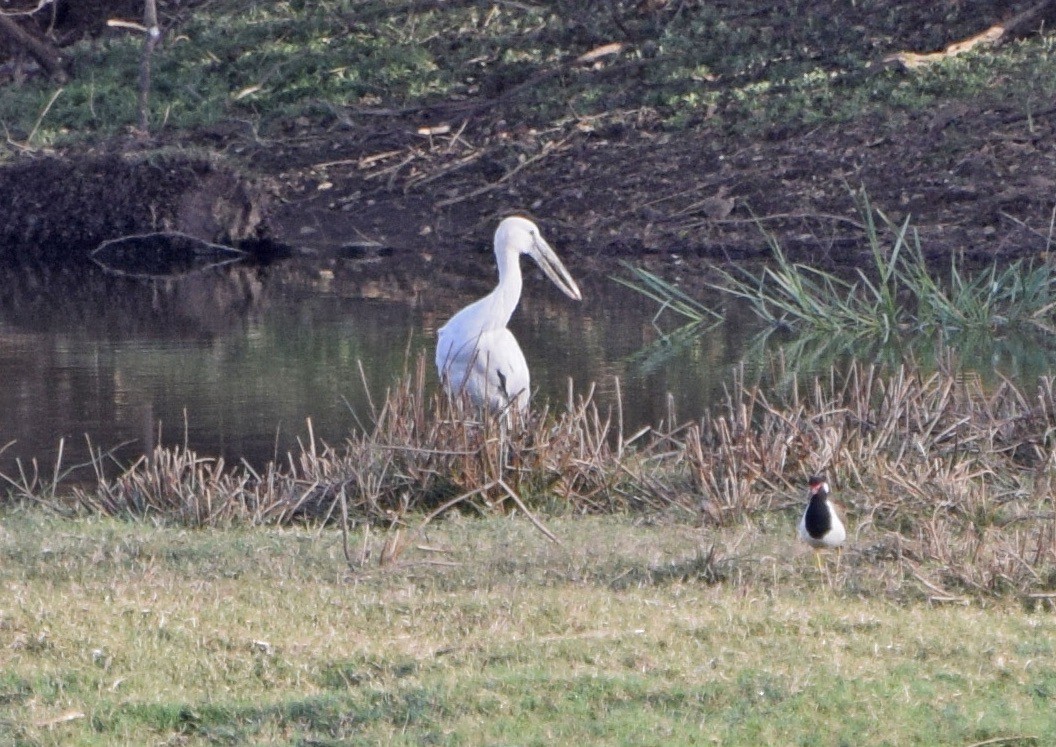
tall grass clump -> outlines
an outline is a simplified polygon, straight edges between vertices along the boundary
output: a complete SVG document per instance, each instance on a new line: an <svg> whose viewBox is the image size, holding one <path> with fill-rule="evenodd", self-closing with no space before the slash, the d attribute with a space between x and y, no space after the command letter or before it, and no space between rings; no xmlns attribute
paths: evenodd
<svg viewBox="0 0 1056 747"><path fill-rule="evenodd" d="M1053 332L1052 312L1056 305L1056 273L1052 264L1016 261L1001 267L996 263L973 273L953 253L946 275L938 278L925 259L918 234L908 218L898 224L870 205L863 195L860 208L865 222L865 238L871 260L868 269L858 268L848 277L790 260L774 236L764 232L774 260L760 269L738 266L732 270L716 267L720 280L711 287L748 303L760 319L771 325L790 327L807 334L825 334L887 341L900 334L965 333L977 332L1002 333L1015 329ZM661 311L669 310L696 324L703 314L702 306L672 284L643 269L630 268L634 279L620 281L661 304Z"/></svg>

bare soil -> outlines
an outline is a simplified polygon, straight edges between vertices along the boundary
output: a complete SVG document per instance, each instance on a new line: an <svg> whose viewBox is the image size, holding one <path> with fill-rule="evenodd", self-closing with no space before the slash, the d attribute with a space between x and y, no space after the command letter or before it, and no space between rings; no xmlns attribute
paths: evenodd
<svg viewBox="0 0 1056 747"><path fill-rule="evenodd" d="M862 220L854 193L864 189L872 203L897 222L910 215L927 253L941 257L956 252L969 258L1020 257L1046 250L1056 182L1056 144L1052 112L1029 123L1016 111L967 107L888 120L866 120L787 136L753 141L722 138L703 132L666 133L643 127L607 133L573 133L549 153L514 174L484 157L468 167L444 173L446 140L430 146L412 134L358 142L336 133L306 139L293 148L258 152L253 164L265 173L283 169L283 204L272 216L277 236L295 242L321 233L325 242L367 239L389 246L428 249L467 242L479 246L500 215L528 210L580 258L602 259L678 255L683 258L744 259L769 254L759 226L773 233L794 258L835 263L857 262L866 250ZM419 151L441 163L389 171L364 166L373 156L396 149L405 158ZM437 176L424 189L407 186L424 173Z"/></svg>

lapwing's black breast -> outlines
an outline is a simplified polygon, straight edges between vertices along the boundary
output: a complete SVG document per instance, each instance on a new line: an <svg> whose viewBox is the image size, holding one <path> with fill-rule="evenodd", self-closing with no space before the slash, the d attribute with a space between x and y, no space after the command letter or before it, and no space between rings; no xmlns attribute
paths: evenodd
<svg viewBox="0 0 1056 747"><path fill-rule="evenodd" d="M808 534L815 539L821 539L832 529L832 517L824 499L819 496L813 496L808 506L805 516L805 527Z"/></svg>

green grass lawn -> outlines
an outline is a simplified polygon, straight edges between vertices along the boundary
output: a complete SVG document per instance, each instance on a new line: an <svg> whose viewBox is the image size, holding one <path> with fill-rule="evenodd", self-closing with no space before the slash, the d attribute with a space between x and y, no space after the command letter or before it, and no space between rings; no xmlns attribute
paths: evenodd
<svg viewBox="0 0 1056 747"><path fill-rule="evenodd" d="M8 510L0 519L0 742L7 744L596 744L965 745L1003 737L1001 744L1046 744L1056 735L1055 619L1046 611L1027 612L1014 601L930 606L898 570L851 546L837 569L832 557L819 572L810 553L794 541L792 514L775 516L771 524L714 531L662 520L643 523L626 516L548 520L562 544L553 544L523 518L448 518L414 541L395 566L378 565L379 540L357 535L352 556L361 557L365 540L376 550L358 570L348 569L337 531L267 528L190 530L106 519L58 520L35 510Z"/></svg>

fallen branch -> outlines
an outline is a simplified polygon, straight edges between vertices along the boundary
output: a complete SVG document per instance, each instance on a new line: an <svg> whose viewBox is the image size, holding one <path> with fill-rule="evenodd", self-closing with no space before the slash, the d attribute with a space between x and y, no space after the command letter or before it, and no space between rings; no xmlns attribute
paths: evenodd
<svg viewBox="0 0 1056 747"><path fill-rule="evenodd" d="M941 51L930 53L919 53L908 51L899 52L885 57L882 62L900 64L907 69L913 69L952 58L981 47L996 46L1021 33L1027 27L1040 20L1044 11L1056 4L1056 0L1044 0L1020 13L1003 23L994 25L982 32L950 45Z"/></svg>
<svg viewBox="0 0 1056 747"><path fill-rule="evenodd" d="M4 36L10 40L15 46L23 48L31 55L53 80L63 83L69 79L66 70L67 61L62 52L46 41L38 38L23 28L12 18L5 14L0 13L0 35Z"/></svg>

